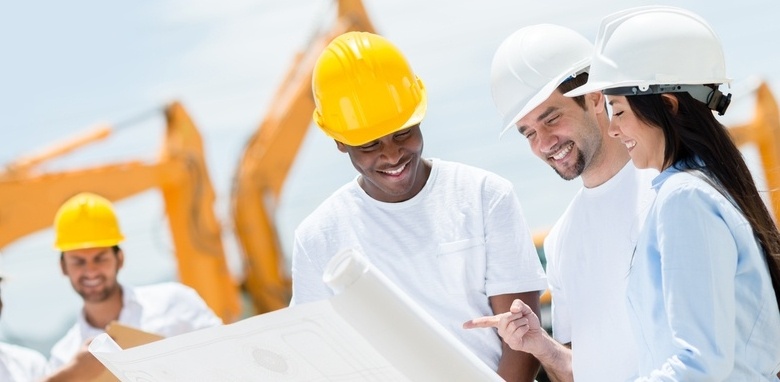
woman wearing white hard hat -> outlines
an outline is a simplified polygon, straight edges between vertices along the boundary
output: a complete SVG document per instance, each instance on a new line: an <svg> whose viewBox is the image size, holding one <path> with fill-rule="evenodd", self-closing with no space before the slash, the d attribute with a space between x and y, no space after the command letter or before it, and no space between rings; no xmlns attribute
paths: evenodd
<svg viewBox="0 0 780 382"><path fill-rule="evenodd" d="M731 97L720 92L717 86L727 82L723 52L717 35L702 18L686 10L669 7L645 7L625 11L609 16L602 21L587 84L566 94L571 96L602 90L612 108L610 134L624 142L636 167L658 169L662 173L652 182L657 195L636 248L628 276L628 305L635 318L634 333L640 347L640 380L709 381L717 380L762 381L777 380L780 369L780 312L778 308L780 281L780 234L758 191L742 156L712 112L725 113Z"/></svg>

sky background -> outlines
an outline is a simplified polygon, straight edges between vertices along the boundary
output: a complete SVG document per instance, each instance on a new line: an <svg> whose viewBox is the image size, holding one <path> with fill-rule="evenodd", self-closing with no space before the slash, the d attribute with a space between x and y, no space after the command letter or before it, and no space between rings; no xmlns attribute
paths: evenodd
<svg viewBox="0 0 780 382"><path fill-rule="evenodd" d="M332 2L324 0L251 1L247 0L170 0L119 2L77 0L66 2L33 0L0 2L0 166L104 122L120 127L111 138L44 166L42 170L55 171L137 159L153 161L161 144L164 125L161 109L175 99L183 104L203 136L211 179L217 193L216 212L223 224L225 246L238 275L238 260L228 212L230 181L247 139L257 128L293 57L318 27L332 20ZM780 2L767 0L721 1L573 1L364 0L364 4L377 30L398 45L428 88L429 110L423 125L427 156L460 161L492 170L513 181L532 229L546 230L562 212L581 182L564 182L532 154L519 135L510 133L499 141L501 123L490 96L489 71L493 53L504 38L522 26L544 22L567 25L593 40L602 16L628 7L658 3L689 8L707 19L722 39L735 100L724 123L736 123L751 116L750 87L758 80L767 80L774 91L780 91ZM9 279L1 286L5 305L0 322L0 337L45 352L70 324L81 302L59 271L51 230L43 230L1 248L0 269ZM280 239L288 255L294 226L332 191L356 175L348 159L320 131L311 127L288 179L276 215ZM175 266L160 194L152 189L116 204L127 241L123 245L128 258L119 280L137 285L175 278Z"/></svg>

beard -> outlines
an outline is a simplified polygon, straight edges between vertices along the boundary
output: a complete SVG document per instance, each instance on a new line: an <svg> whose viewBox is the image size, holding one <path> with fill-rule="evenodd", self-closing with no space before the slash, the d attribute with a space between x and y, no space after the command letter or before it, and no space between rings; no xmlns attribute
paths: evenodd
<svg viewBox="0 0 780 382"><path fill-rule="evenodd" d="M76 289L76 291L82 298L85 302L96 303L102 302L107 300L118 291L119 285L115 282L108 284L99 289L90 288L86 288L74 285L74 289Z"/></svg>
<svg viewBox="0 0 780 382"><path fill-rule="evenodd" d="M568 181L574 179L578 177L583 173L585 166L585 159L582 153L578 151L577 154L576 160L573 166L567 169L561 170L552 165L551 166L556 173L563 179Z"/></svg>

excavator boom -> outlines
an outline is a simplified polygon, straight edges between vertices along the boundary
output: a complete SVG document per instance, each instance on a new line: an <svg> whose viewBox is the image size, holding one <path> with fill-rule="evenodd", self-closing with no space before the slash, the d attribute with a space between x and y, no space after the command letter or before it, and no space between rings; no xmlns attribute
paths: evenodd
<svg viewBox="0 0 780 382"><path fill-rule="evenodd" d="M286 307L290 299L291 284L283 262L284 257L273 222L273 217L284 182L311 122L314 105L311 93L311 75L317 57L333 38L348 31L375 31L360 0L339 0L336 21L330 30L318 33L301 52L297 54L281 85L278 89L264 119L255 134L249 139L236 172L232 192L232 214L237 237L247 262L247 276L244 285L251 295L257 314Z"/></svg>
<svg viewBox="0 0 780 382"><path fill-rule="evenodd" d="M65 200L82 191L95 192L113 201L118 201L150 189L158 188L162 192L178 263L179 277L182 282L194 288L224 321L231 322L240 318L241 308L237 284L229 274L221 240L221 229L213 210L215 195L206 168L201 137L185 110L179 103L173 103L164 110L167 122L165 141L157 162L149 164L136 161L58 172L35 173L36 165L110 135L110 128L103 126L85 135L53 148L41 154L10 163L0 176L0 248L25 235L51 226L56 211Z"/></svg>

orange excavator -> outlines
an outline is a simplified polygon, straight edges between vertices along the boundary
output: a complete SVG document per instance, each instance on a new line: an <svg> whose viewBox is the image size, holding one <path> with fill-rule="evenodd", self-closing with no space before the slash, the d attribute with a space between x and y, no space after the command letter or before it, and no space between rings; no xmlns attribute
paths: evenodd
<svg viewBox="0 0 780 382"><path fill-rule="evenodd" d="M246 260L247 274L244 284L258 312L271 311L288 306L291 292L291 283L283 262L282 251L278 241L272 217L278 203L284 182L312 120L312 114L315 107L311 92L311 76L316 59L333 38L348 31L358 31L375 32L361 0L339 0L336 22L329 30L320 32L309 42L307 47L295 56L293 63L282 84L276 93L265 117L256 133L249 139L235 175L232 193L232 214L235 230Z"/></svg>
<svg viewBox="0 0 780 382"><path fill-rule="evenodd" d="M113 129L104 125L87 134L53 146L40 154L21 158L0 169L0 249L19 238L50 226L57 208L72 195L82 191L93 191L115 202L154 188L161 190L174 246L180 281L196 289L213 310L227 322L237 321L242 315L241 296L242 288L251 297L254 313L258 314L286 307L290 297L290 280L284 265L284 257L273 222L273 217L285 180L309 127L314 106L310 88L312 68L317 57L331 39L344 32L355 30L374 32L373 27L361 0L338 0L335 22L326 30L319 30L295 57L255 134L248 141L234 177L231 198L231 213L236 236L244 261L244 280L235 280L227 269L221 227L214 212L215 195L206 167L201 136L182 105L176 102L165 107L166 131L164 142L156 162L131 161L58 172L40 171L40 165L47 161L109 136ZM729 128L738 145L755 144L760 155L774 217L780 218L780 164L780 116L777 103L766 84L757 87L754 119L746 124ZM535 234L535 244L543 259L542 243L545 232Z"/></svg>
<svg viewBox="0 0 780 382"><path fill-rule="evenodd" d="M131 161L50 173L39 169L43 163L110 136L113 130L110 126L100 126L85 134L55 145L37 154L21 158L0 169L0 249L19 238L51 226L55 212L65 200L81 191L95 192L113 201L121 200L151 189L159 189L162 193L178 266L179 281L196 289L211 308L227 323L242 319L241 290L247 291L253 304L253 313L257 314L287 307L291 293L291 283L284 264L284 256L272 221L283 184L310 124L314 106L311 94L311 73L316 59L331 39L347 31L375 31L361 0L336 0L337 10L335 20L327 30L317 30L306 46L295 57L256 133L249 139L235 174L231 199L236 238L244 259L245 280L234 280L228 269L222 239L222 230L214 211L215 194L206 166L201 135L181 104L175 102L165 107L166 135L156 162Z"/></svg>
<svg viewBox="0 0 780 382"><path fill-rule="evenodd" d="M240 305L238 289L227 268L221 236L221 228L213 209L215 195L206 167L201 136L181 104L175 102L165 107L166 131L163 145L156 162L131 161L57 172L38 172L39 166L45 162L110 136L113 130L110 126L99 126L85 134L46 149L40 154L19 159L7 165L0 174L0 248L23 236L51 226L56 211L65 200L81 191L92 191L114 202L154 188L159 189L163 197L176 256L180 280L196 289L217 314L227 321L239 319Z"/></svg>

